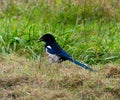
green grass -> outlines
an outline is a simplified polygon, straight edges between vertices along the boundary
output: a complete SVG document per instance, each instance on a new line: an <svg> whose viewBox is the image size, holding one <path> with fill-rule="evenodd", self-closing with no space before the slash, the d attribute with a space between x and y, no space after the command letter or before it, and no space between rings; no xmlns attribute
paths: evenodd
<svg viewBox="0 0 120 100"><path fill-rule="evenodd" d="M119 5L117 8L114 4L117 2L113 1L112 0L110 5L109 2L105 2L104 4L109 7L106 9L101 3L97 1L96 2L92 1L81 1L80 5L75 5L71 2L70 1L62 2L64 1L53 2L53 5L49 4L45 1L33 1L32 0L28 2L23 0L22 2L17 2L13 1L9 2L4 2L3 0L3 5L1 5L0 22L0 52L4 54L9 54L13 52L16 52L21 55L21 54L34 59L42 55L43 53L43 44L37 42L38 37L39 37L46 33L47 32L51 32L56 38L56 39L61 46L70 54L76 58L85 62L89 64L93 64L113 62L120 62L120 52L119 54L120 48L120 28L119 15L120 17L119 10Z"/></svg>

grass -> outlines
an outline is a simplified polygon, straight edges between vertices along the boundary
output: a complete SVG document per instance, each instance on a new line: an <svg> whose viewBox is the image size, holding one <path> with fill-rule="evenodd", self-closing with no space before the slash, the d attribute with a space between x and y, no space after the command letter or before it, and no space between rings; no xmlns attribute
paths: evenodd
<svg viewBox="0 0 120 100"><path fill-rule="evenodd" d="M119 100L120 96L120 79L120 68L119 70L120 62L120 23L120 4L119 0L116 1L114 0L66 0L66 2L63 0L52 1L50 0L21 0L23 1L15 0L5 1L1 0L0 3L0 99L6 100L9 99L28 99L54 100L58 99L67 100L91 100L97 99L104 100ZM47 32L49 32L53 34L60 45L65 50L72 56L80 61L84 62L91 66L94 69L99 70L96 74L80 68L73 64L68 62L64 62L61 64L55 64L51 65L47 63L46 56L44 52L44 43L38 43L37 39Z"/></svg>
<svg viewBox="0 0 120 100"><path fill-rule="evenodd" d="M87 1L81 0L81 1L78 5L72 2L68 1L64 2L62 1L47 3L47 1L44 1L44 3L40 1L35 1L33 0L28 2L23 0L22 2L16 1L6 2L2 1L0 17L0 43L1 49L0 47L0 52L4 54L9 54L13 52L16 52L20 54L25 54L25 56L30 58L35 59L41 55L43 54L43 44L36 42L37 38L41 36L47 32L51 32L56 38L56 39L61 46L68 52L76 58L85 62L89 64L95 64L102 63L115 62L119 63L120 53L119 55L120 48L119 44L120 40L120 34L119 36L120 31L119 14L119 6L115 6L116 2L115 1L111 1L111 3L110 3L106 1L105 2L101 1ZM119 5L119 1L117 4ZM107 6L102 6L105 5Z"/></svg>
<svg viewBox="0 0 120 100"><path fill-rule="evenodd" d="M18 57L18 55L12 54L13 55L8 55L1 58L0 61L0 99L25 99L25 100L29 99L33 100L35 99L48 100L54 100L58 99L67 100L65 99L74 100L72 99L77 100L83 99L82 100L98 99L103 100L101 99L110 100L119 100L120 94L120 83L119 85L120 79L120 65L116 64L107 64L102 68L99 67L99 65L91 67L96 68L98 71L99 69L98 73L93 73L78 67L76 65L72 64L69 62L65 62L59 65L57 64L49 65L51 64L46 63L46 58L42 58L41 62L36 60L32 62L27 59L24 57Z"/></svg>

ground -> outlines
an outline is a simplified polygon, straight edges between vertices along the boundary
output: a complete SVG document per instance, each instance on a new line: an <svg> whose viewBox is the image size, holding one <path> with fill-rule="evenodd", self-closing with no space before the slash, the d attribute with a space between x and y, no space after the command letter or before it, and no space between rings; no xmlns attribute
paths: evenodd
<svg viewBox="0 0 120 100"><path fill-rule="evenodd" d="M22 100L97 100L119 100L120 96L120 65L118 64L114 64L110 63L105 65L96 65L90 66L93 68L99 71L95 73L91 72L90 72L78 66L66 61L61 64L52 64L46 63L46 58L42 58L38 60L32 61L34 60L29 60L24 57L19 56L15 54L12 54L8 55L0 55L0 100L15 100L13 99Z"/></svg>

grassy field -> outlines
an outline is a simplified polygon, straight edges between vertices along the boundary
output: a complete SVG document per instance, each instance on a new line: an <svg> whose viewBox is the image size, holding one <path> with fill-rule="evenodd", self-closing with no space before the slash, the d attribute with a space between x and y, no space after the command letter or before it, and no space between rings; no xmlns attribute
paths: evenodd
<svg viewBox="0 0 120 100"><path fill-rule="evenodd" d="M113 61L118 62L120 62L120 52L119 54L120 48L120 44L119 46L120 40L120 16L119 12L120 12L119 2L111 1L111 3L107 2L97 1L90 1L80 0L81 2L77 4L68 1L64 2L57 0L60 2L47 3L47 1L44 1L44 2L40 0L36 1L35 0L27 1L23 0L22 2L13 0L12 2L8 2L2 1L1 5L0 22L0 43L1 49L0 47L0 52L4 54L9 54L13 52L16 52L20 54L24 54L26 56L30 58L34 58L39 57L42 53L43 55L43 44L36 42L38 38L47 32L51 32L56 38L56 39L61 46L68 52L75 57L89 64L93 64L113 62Z"/></svg>
<svg viewBox="0 0 120 100"><path fill-rule="evenodd" d="M118 0L59 0L21 0L9 0L11 1L4 0L0 0L0 100L11 100L15 99L22 100L71 100L94 100L98 99L103 100L119 100L120 96L120 1ZM87 64L98 71L97 73L93 73L83 69L69 62L64 62L60 64L56 64L50 65L47 61L47 59L44 48L44 43L38 43L37 39L47 32L49 32L53 34L60 45L71 55L78 60Z"/></svg>
<svg viewBox="0 0 120 100"><path fill-rule="evenodd" d="M104 100L119 100L120 96L120 65L116 64L108 64L104 65L100 70L100 65L92 66L92 68L95 68L100 71L96 73L90 72L86 70L68 62L65 62L61 64L60 65L56 64L51 65L47 63L46 58L42 58L42 59L41 63L39 60L31 61L23 57L18 57L18 55L12 54L13 55L8 55L0 58L0 99L3 100L11 100L15 99L20 100Z"/></svg>

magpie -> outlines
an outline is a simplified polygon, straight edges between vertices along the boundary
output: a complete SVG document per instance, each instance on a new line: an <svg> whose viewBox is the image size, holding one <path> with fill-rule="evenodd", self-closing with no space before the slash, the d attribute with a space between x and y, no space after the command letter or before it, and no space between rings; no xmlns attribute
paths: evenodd
<svg viewBox="0 0 120 100"><path fill-rule="evenodd" d="M64 61L69 60L69 61L74 63L88 70L95 72L95 70L94 70L88 66L85 65L78 61L74 59L66 52L62 49L56 41L53 35L49 33L47 33L45 34L37 40L40 42L42 41L45 42L45 47L47 55L48 53L49 62L51 63L55 63L55 62L59 63Z"/></svg>

